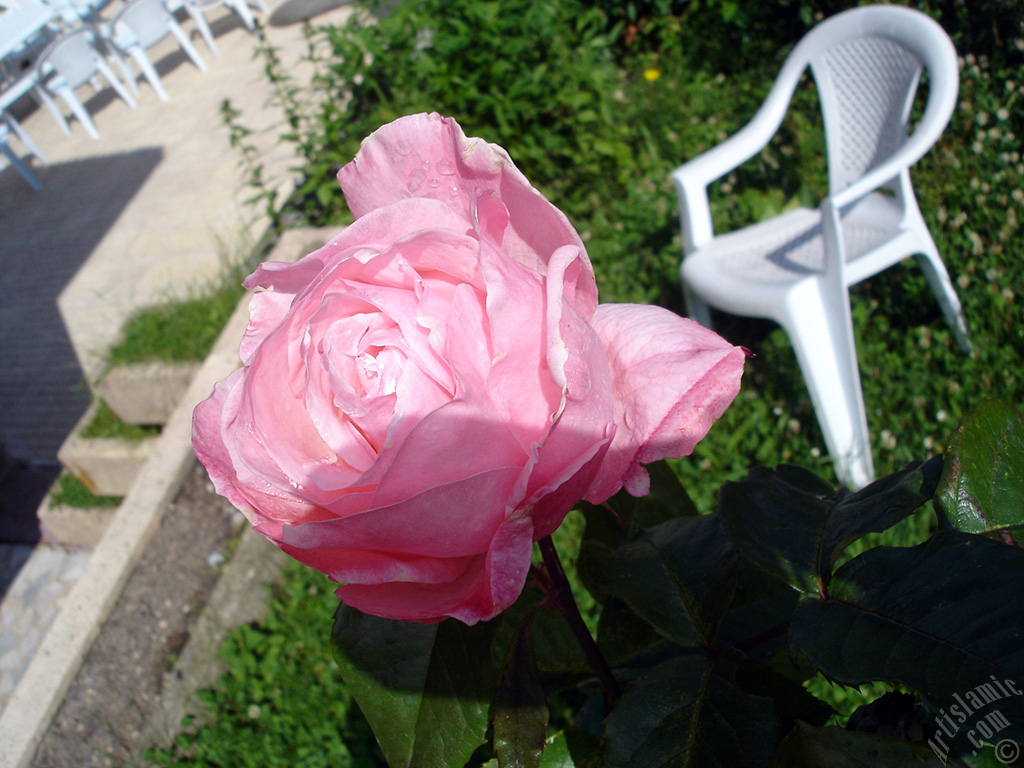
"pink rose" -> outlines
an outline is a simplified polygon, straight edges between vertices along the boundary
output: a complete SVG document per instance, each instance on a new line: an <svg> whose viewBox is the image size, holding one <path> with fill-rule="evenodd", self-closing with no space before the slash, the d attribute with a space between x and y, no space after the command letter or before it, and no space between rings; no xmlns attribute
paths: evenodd
<svg viewBox="0 0 1024 768"><path fill-rule="evenodd" d="M253 296L250 324L239 349L244 366L219 384L194 413L194 448L217 488L281 549L342 585L336 592L346 604L381 617L430 622L453 616L469 624L489 619L513 603L524 586L534 541L551 534L580 499L601 503L624 485L633 494L646 494L649 479L641 464L689 453L738 392L744 352L698 325L655 306L598 305L596 283L582 242L563 214L530 185L501 148L464 135L453 120L423 113L400 119L374 132L338 177L356 221L320 249L295 263L264 263L244 284L264 290Z"/></svg>

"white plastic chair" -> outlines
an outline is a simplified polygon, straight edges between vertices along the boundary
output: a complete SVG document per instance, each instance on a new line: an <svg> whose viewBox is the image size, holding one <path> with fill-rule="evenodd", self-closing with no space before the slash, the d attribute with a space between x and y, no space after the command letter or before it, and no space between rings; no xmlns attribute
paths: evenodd
<svg viewBox="0 0 1024 768"><path fill-rule="evenodd" d="M959 300L917 205L908 169L933 145L949 121L958 96L958 65L954 46L938 24L922 13L899 6L864 6L840 13L817 26L792 50L766 100L749 124L728 140L675 170L672 175L678 193L685 255L680 269L689 312L695 320L710 326L710 306L737 315L772 319L780 324L791 339L839 478L855 489L873 480L873 465L854 340L848 290L853 285L914 254L963 350L971 350ZM714 236L706 187L759 152L779 128L800 77L809 66L819 90L827 144L829 195L816 210L800 208L732 233ZM928 98L922 117L908 138L909 119L922 68L928 73Z"/></svg>
<svg viewBox="0 0 1024 768"><path fill-rule="evenodd" d="M81 27L67 33L59 38L46 49L37 63L40 85L45 95L50 94L58 96L64 101L92 138L99 139L99 132L84 106L75 95L75 89L88 82L97 82L97 76L102 76L129 107L135 109L136 103L130 92L113 72L98 47L102 44L98 32L90 27ZM50 109L59 123L65 119L59 110ZM63 129L68 132L67 124L64 120Z"/></svg>
<svg viewBox="0 0 1024 768"><path fill-rule="evenodd" d="M41 151L25 132L14 118L5 112L0 112L0 153L6 156L11 164L35 191L41 191L42 185L24 162L14 152L9 143L9 137L11 133L17 136L29 151L40 160L45 163L46 159Z"/></svg>
<svg viewBox="0 0 1024 768"><path fill-rule="evenodd" d="M156 70L145 51L160 42L169 35L173 35L182 49L200 71L207 72L207 67L185 32L160 0L130 0L115 16L110 22L111 40L118 49L132 58L161 100L168 102L169 98Z"/></svg>
<svg viewBox="0 0 1024 768"><path fill-rule="evenodd" d="M175 4L168 4L173 11L178 7L183 6L196 25L207 47L214 56L219 56L219 50L216 45L212 31L205 17L206 13L222 5L226 6L235 12L241 19L245 27L250 31L255 30L255 19L248 0L176 0ZM269 10L264 0L253 0L253 6L261 13L265 15Z"/></svg>

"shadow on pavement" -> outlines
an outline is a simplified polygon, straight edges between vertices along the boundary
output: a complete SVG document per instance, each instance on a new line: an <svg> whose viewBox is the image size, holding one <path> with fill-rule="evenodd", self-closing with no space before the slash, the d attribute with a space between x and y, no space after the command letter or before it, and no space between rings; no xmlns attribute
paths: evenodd
<svg viewBox="0 0 1024 768"><path fill-rule="evenodd" d="M39 194L32 191L12 167L0 171L0 445L7 456L0 471L0 542L35 542L40 536L36 510L58 470L57 451L89 404L90 394L57 306L57 298L111 228L164 155L161 148L146 148L135 151L33 167L44 186Z"/></svg>

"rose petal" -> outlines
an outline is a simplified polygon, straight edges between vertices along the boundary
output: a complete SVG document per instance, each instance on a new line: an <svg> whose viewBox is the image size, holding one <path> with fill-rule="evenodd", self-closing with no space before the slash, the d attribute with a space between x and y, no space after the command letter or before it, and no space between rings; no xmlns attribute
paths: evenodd
<svg viewBox="0 0 1024 768"><path fill-rule="evenodd" d="M444 202L471 222L474 201L479 193L496 192L512 217L501 246L510 257L542 274L546 271L547 258L561 245L576 245L583 249L582 242L566 217L530 184L501 147L474 138L468 139L454 120L433 113L406 116L382 127L365 139L355 159L339 171L338 179L353 215L358 218L407 198L432 199Z"/></svg>
<svg viewBox="0 0 1024 768"><path fill-rule="evenodd" d="M513 467L482 471L475 475L424 490L411 497L391 505L372 504L367 512L329 520L321 520L283 528L279 538L282 543L298 549L344 551L351 549L384 551L396 554L450 558L471 556L485 552L505 517L504 499L514 483L519 471Z"/></svg>
<svg viewBox="0 0 1024 768"><path fill-rule="evenodd" d="M281 549L295 559L319 571L338 583L373 585L388 584L394 582L419 582L427 584L445 584L456 580L465 572L471 558L462 557L442 558L435 555L419 556L380 550L354 549L300 548L284 542L276 542Z"/></svg>
<svg viewBox="0 0 1024 768"><path fill-rule="evenodd" d="M486 307L493 360L487 380L487 388L497 416L508 424L525 450L548 433L560 405L562 393L548 366L545 335L546 296L543 282L536 274L486 244L481 244L481 266L487 288Z"/></svg>
<svg viewBox="0 0 1024 768"><path fill-rule="evenodd" d="M553 379L562 382L562 398L550 432L539 445L530 476L527 494L538 536L546 536L557 528L575 503L585 494L611 441L614 431L611 373L602 342L575 304L579 276L588 274L580 260L579 249L567 247L555 252L547 282L546 325L547 358Z"/></svg>
<svg viewBox="0 0 1024 768"><path fill-rule="evenodd" d="M346 584L335 591L338 597L352 607L384 617L425 622L436 622L448 617L456 618L469 625L491 619L514 602L522 590L530 566L534 532L528 517L506 521L495 535L488 553L468 560L466 568L456 580L438 584L395 582L378 585Z"/></svg>
<svg viewBox="0 0 1024 768"><path fill-rule="evenodd" d="M225 497L245 515L252 525L276 531L280 529L280 521L315 520L323 516L314 505L274 485L261 475L251 471L234 447L236 441L224 439L229 435L234 435L233 426L236 402L240 394L244 371L237 370L223 382L218 383L210 397L198 405L193 414L193 432L192 439L194 451L207 470L217 492Z"/></svg>
<svg viewBox="0 0 1024 768"><path fill-rule="evenodd" d="M623 484L631 494L639 496L649 492L649 479L641 464L689 454L738 393L745 355L744 349L729 344L714 332L657 306L613 304L599 306L591 323L605 345L613 377L616 432L598 477L585 498L597 504L614 494Z"/></svg>

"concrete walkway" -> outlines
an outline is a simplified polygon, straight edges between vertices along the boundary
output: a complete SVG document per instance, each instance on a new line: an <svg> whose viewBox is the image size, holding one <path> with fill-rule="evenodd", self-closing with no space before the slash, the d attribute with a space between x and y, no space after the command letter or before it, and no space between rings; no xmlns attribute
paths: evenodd
<svg viewBox="0 0 1024 768"><path fill-rule="evenodd" d="M259 150L268 175L286 193L293 181L289 170L295 163L290 147L276 142L283 121L255 50L257 41L228 9L220 8L209 15L221 56L211 56L188 19L183 23L210 69L200 73L169 38L149 52L171 100L163 103L140 76L138 106L134 111L107 90L86 101L102 137L93 141L74 120L66 137L46 110L15 110L29 134L48 157L48 164L30 162L44 189L36 194L13 168L0 166L0 397L0 444L15 463L32 468L55 467L57 449L90 403L88 384L102 373L105 350L117 340L122 323L135 309L166 297L186 295L216 278L226 263L243 258L268 227L265 215L244 203L251 193L221 117L221 104L228 99ZM0 712L77 581L92 568L90 552L72 552L44 544L2 542L0 538ZM306 45L301 26L267 29L267 35L288 70L302 76ZM342 7L316 20L341 22L352 10ZM0 517L15 513L0 497ZM88 99L88 86L78 96Z"/></svg>

